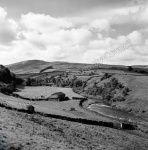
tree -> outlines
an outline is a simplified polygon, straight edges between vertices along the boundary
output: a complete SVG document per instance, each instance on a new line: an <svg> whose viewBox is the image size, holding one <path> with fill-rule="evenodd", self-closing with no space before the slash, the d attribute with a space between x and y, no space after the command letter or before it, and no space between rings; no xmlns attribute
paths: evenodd
<svg viewBox="0 0 148 150"><path fill-rule="evenodd" d="M132 66L128 66L128 71L133 71L133 70Z"/></svg>
<svg viewBox="0 0 148 150"><path fill-rule="evenodd" d="M98 87L97 86L97 82L94 82L93 87L94 88Z"/></svg>
<svg viewBox="0 0 148 150"><path fill-rule="evenodd" d="M127 87L125 87L122 92L123 96L127 96L129 91L129 88Z"/></svg>
<svg viewBox="0 0 148 150"><path fill-rule="evenodd" d="M9 94L15 91L15 86L14 86L11 84L8 84L4 85L4 86L0 88L0 91L3 93L8 93Z"/></svg>
<svg viewBox="0 0 148 150"><path fill-rule="evenodd" d="M12 82L10 81L14 80L13 79L11 75L11 74L10 70L2 65L0 65L0 82L3 82L7 84Z"/></svg>
<svg viewBox="0 0 148 150"><path fill-rule="evenodd" d="M31 86L31 79L29 78L27 78L25 84L27 86Z"/></svg>
<svg viewBox="0 0 148 150"><path fill-rule="evenodd" d="M74 86L77 87L83 86L81 85L83 84L81 80L75 80L74 82Z"/></svg>

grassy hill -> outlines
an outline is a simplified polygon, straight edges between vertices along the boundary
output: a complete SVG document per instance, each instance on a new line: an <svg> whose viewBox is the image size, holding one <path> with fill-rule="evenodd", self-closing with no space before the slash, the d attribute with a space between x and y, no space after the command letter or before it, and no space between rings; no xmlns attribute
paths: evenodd
<svg viewBox="0 0 148 150"><path fill-rule="evenodd" d="M147 89L148 83L148 76L134 76L130 75L124 76L120 75L115 75L115 76L120 82L124 83L124 85L128 87L130 90L128 97L127 97L126 101L118 103L116 103L116 105L117 107L127 109L129 111L135 111L136 114L141 114L145 116L146 117L148 113L148 87Z"/></svg>
<svg viewBox="0 0 148 150"><path fill-rule="evenodd" d="M78 63L62 62L58 61L54 62L50 62L39 60L26 60L28 61L24 61L8 65L5 67L8 67L10 70L11 71L17 74L37 73L38 73L42 70L47 72L51 70L52 68L55 69L59 71L60 70L64 71L67 70L73 70L71 71L81 70L85 71L86 70L91 70L108 69L112 71L112 72L116 72L118 70L123 71L127 71L129 67L121 65L116 65L98 64L90 64ZM148 73L148 66L142 66L138 65L140 66L132 66L133 70L133 72L139 73L139 69L141 72L141 70L147 73Z"/></svg>
<svg viewBox="0 0 148 150"><path fill-rule="evenodd" d="M72 69L77 70L79 67L82 68L87 65L85 64L76 63L60 62L48 62L40 60L30 60L26 61L20 62L14 64L8 65L7 66L11 71L18 74L29 73L39 73L40 71L45 69L45 68L49 69L51 65L54 69L61 70L70 70Z"/></svg>

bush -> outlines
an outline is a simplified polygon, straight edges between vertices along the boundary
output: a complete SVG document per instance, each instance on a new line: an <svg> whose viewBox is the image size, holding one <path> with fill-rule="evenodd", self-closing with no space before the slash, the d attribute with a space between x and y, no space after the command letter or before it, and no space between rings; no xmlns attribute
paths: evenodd
<svg viewBox="0 0 148 150"><path fill-rule="evenodd" d="M15 86L11 84L6 84L8 85L5 85L0 88L0 92L7 94L10 94L15 91Z"/></svg>
<svg viewBox="0 0 148 150"><path fill-rule="evenodd" d="M15 78L15 80L14 80L16 85L22 85L24 81L22 78Z"/></svg>
<svg viewBox="0 0 148 150"><path fill-rule="evenodd" d="M122 92L123 97L124 96L127 96L129 91L129 88L125 87Z"/></svg>
<svg viewBox="0 0 148 150"><path fill-rule="evenodd" d="M133 71L133 70L132 66L129 66L128 69L128 71Z"/></svg>
<svg viewBox="0 0 148 150"><path fill-rule="evenodd" d="M120 102L125 101L125 98L121 96L116 96L118 97L113 98L113 102Z"/></svg>
<svg viewBox="0 0 148 150"><path fill-rule="evenodd" d="M102 81L111 77L113 75L106 73L104 75L100 80Z"/></svg>
<svg viewBox="0 0 148 150"><path fill-rule="evenodd" d="M123 101L126 99L123 97L128 94L129 90L128 88L123 86L122 83L121 83L115 78L110 78L112 79L108 82L104 83L104 85L99 87L95 84L90 88L86 91L89 95L98 96L102 96L102 99L109 104L111 104L114 100L114 102L118 101L119 102ZM117 92L118 95L121 91L122 92L124 96L120 96L115 97Z"/></svg>
<svg viewBox="0 0 148 150"><path fill-rule="evenodd" d="M0 66L0 82L3 82L7 84L7 83L11 83L11 80L12 82L14 75L13 77L9 69L1 65Z"/></svg>
<svg viewBox="0 0 148 150"><path fill-rule="evenodd" d="M27 78L25 82L26 87L27 86L31 86L31 79L29 78Z"/></svg>

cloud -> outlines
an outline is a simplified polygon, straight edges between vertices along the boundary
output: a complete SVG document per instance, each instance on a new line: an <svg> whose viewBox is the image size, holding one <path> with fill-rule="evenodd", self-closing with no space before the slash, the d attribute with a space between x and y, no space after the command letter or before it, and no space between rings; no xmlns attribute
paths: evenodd
<svg viewBox="0 0 148 150"><path fill-rule="evenodd" d="M133 46L109 59L104 60L104 63L117 64L125 64L142 63L142 58L146 61L146 57L148 57L147 49L148 47L148 41L147 36L143 34L145 30L141 27L144 30L132 29L130 32L122 34L116 27L114 32L118 35L113 35L113 25L117 24L124 29L124 24L132 23L135 24L144 24L146 27L147 22L145 17L147 12L146 6L133 6L131 7L119 8L114 11L109 10L110 18L102 17L98 19L95 18L90 20L87 17L87 22L85 19L81 22L78 18L82 17L75 17L75 21L69 18L56 18L49 15L42 14L38 14L31 12L26 14L22 14L20 18L16 21L7 17L7 13L5 9L1 8L0 9L0 61L6 64L29 59L37 59L49 61L55 61L59 60L61 61L80 62L91 63L103 56L107 52L111 51L121 46L125 43L127 39L130 39L133 45Z"/></svg>
<svg viewBox="0 0 148 150"><path fill-rule="evenodd" d="M118 36L117 38L103 37L100 35L99 34L98 40L91 40L89 43L89 50L85 52L85 53L83 56L84 63L86 60L90 63L96 63L96 60L101 60L99 59L103 58L103 63L114 64L120 64L127 65L136 63L137 65L138 63L143 64L147 62L142 62L141 57L148 57L147 47L148 49L148 47L144 42L142 34L138 31L134 31L125 36ZM111 57L105 57L105 54L107 54L107 52L110 52L119 48L120 47L121 47L128 41L126 40L130 40L130 47L126 49L123 49L123 51L118 53L116 53ZM147 39L146 42L147 44Z"/></svg>
<svg viewBox="0 0 148 150"><path fill-rule="evenodd" d="M132 3L137 5L142 4L146 4L147 2L147 0L132 0Z"/></svg>
<svg viewBox="0 0 148 150"><path fill-rule="evenodd" d="M109 20L103 19L99 19L95 20L91 22L89 27L91 30L95 30L101 32L99 31L104 31L108 32L111 28L110 29L110 25L108 21Z"/></svg>
<svg viewBox="0 0 148 150"><path fill-rule="evenodd" d="M73 24L71 22L67 21L64 19L58 18L54 18L48 15L42 14L35 14L30 12L30 13L21 16L21 25L25 28L26 28L30 30L35 30L36 32L36 30L40 32L53 32L63 28L63 29L67 29L73 27Z"/></svg>
<svg viewBox="0 0 148 150"><path fill-rule="evenodd" d="M2 44L11 42L16 38L17 34L18 24L12 19L10 19L6 18L7 12L5 11L6 10L0 7L0 43L4 43Z"/></svg>
<svg viewBox="0 0 148 150"><path fill-rule="evenodd" d="M92 36L92 32L87 28L82 26L78 27L75 27L72 23L68 21L67 22L65 18L54 18L48 15L40 14L29 13L25 15L22 15L20 19L16 25L18 25L18 27L16 28L12 28L13 22L15 26L15 22L12 21L14 20L6 19L8 25L12 24L10 29L12 29L12 31L16 31L17 32L12 32L14 36L10 41L11 41L11 45L7 44L7 48L2 47L3 51L10 49L12 51L11 54L15 59L13 60L17 60L19 59L20 61L25 58L26 59L33 59L33 58L46 60L50 61L59 60L75 60L76 62L77 55L83 51L85 46L91 38ZM3 57L7 59L10 55L6 55L6 53L3 53ZM6 40L7 39L3 36L2 40ZM9 31L9 37L10 35L11 31L10 33ZM6 27L6 23L5 26L3 27ZM18 28L19 30L16 29Z"/></svg>
<svg viewBox="0 0 148 150"><path fill-rule="evenodd" d="M141 33L137 31L134 31L127 36L131 41L134 46L142 44L143 40L142 38L142 34Z"/></svg>
<svg viewBox="0 0 148 150"><path fill-rule="evenodd" d="M119 8L113 11L112 14L111 24L137 24L142 26L143 24L147 24L148 22L147 17L148 19L148 3L144 3L146 4L133 6Z"/></svg>
<svg viewBox="0 0 148 150"><path fill-rule="evenodd" d="M79 28L74 28L73 24L70 22L60 18L53 18L48 15L30 13L26 15L22 15L21 20L22 30L20 34L22 36L28 40L28 42L32 43L32 45L45 50L46 49L50 46L53 45L60 45L65 46L69 45L70 46L78 44L84 44L91 36L91 32L86 28L81 27Z"/></svg>
<svg viewBox="0 0 148 150"><path fill-rule="evenodd" d="M4 20L6 17L7 13L4 8L0 7L0 21Z"/></svg>

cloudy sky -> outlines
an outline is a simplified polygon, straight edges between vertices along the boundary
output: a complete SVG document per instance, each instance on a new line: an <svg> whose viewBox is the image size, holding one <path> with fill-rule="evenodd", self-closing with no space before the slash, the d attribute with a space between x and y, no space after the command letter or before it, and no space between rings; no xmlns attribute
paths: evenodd
<svg viewBox="0 0 148 150"><path fill-rule="evenodd" d="M109 52L123 45L128 40L132 41L132 46L117 54L112 57L103 60L103 63L111 64L134 65L140 64L143 65L148 65L148 0L0 0L0 64L4 64L4 65L26 60L36 59L48 61L65 61L72 62L93 63L107 52Z"/></svg>

